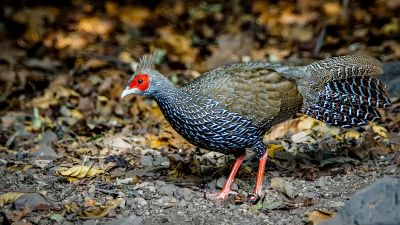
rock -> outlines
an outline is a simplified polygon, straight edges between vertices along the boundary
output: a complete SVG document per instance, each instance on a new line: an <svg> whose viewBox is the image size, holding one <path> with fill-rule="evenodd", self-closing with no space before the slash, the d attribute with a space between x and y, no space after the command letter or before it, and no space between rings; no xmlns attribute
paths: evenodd
<svg viewBox="0 0 400 225"><path fill-rule="evenodd" d="M176 190L176 186L171 184L167 184L169 185L165 185L160 188L159 189L158 191L160 195L164 195L171 196L173 195L175 190Z"/></svg>
<svg viewBox="0 0 400 225"><path fill-rule="evenodd" d="M327 189L329 183L330 177L326 176L320 176L322 177L318 178L316 186L317 187L324 189Z"/></svg>
<svg viewBox="0 0 400 225"><path fill-rule="evenodd" d="M188 188L181 188L177 193L177 196L178 194L179 198L183 198L184 200L189 201L194 197L194 194L192 190Z"/></svg>
<svg viewBox="0 0 400 225"><path fill-rule="evenodd" d="M41 145L38 150L34 153L34 156L40 159L49 160L53 160L59 158L59 157L56 152L55 152L51 146L47 145Z"/></svg>
<svg viewBox="0 0 400 225"><path fill-rule="evenodd" d="M158 199L154 202L155 205L159 205L163 207L163 208L167 208L179 205L177 203L177 199L173 197L168 196L164 196Z"/></svg>
<svg viewBox="0 0 400 225"><path fill-rule="evenodd" d="M232 191L238 191L239 189L238 185L236 183L232 183L231 188Z"/></svg>
<svg viewBox="0 0 400 225"><path fill-rule="evenodd" d="M52 143L57 141L58 139L57 135L52 131L51 130L47 130L43 133L41 141L40 142L44 144L52 144Z"/></svg>
<svg viewBox="0 0 400 225"><path fill-rule="evenodd" d="M212 182L207 183L207 189L209 190L213 190L211 191L216 190L216 185L217 181L215 179L211 181Z"/></svg>
<svg viewBox="0 0 400 225"><path fill-rule="evenodd" d="M147 201L143 198L142 197L138 197L140 198L137 198L138 205L142 206L143 207L148 205Z"/></svg>
<svg viewBox="0 0 400 225"><path fill-rule="evenodd" d="M222 177L221 177L217 180L216 185L218 188L222 189L226 181L226 178Z"/></svg>
<svg viewBox="0 0 400 225"><path fill-rule="evenodd" d="M20 210L22 210L27 207L33 211L49 210L49 209L53 207L39 194L35 193L27 193L18 198L14 203L14 205L15 209Z"/></svg>
<svg viewBox="0 0 400 225"><path fill-rule="evenodd" d="M142 166L147 167L149 167L153 165L153 160L152 156L141 156L140 162Z"/></svg>
<svg viewBox="0 0 400 225"><path fill-rule="evenodd" d="M86 220L82 222L82 225L97 225L98 223L98 221L96 220Z"/></svg>
<svg viewBox="0 0 400 225"><path fill-rule="evenodd" d="M132 214L127 217L124 217L113 220L105 224L110 225L141 225L143 220L143 218L138 216L134 214Z"/></svg>
<svg viewBox="0 0 400 225"><path fill-rule="evenodd" d="M156 157L155 161L153 162L155 166L162 166L164 168L169 168L170 164L170 162L168 158L166 157Z"/></svg>
<svg viewBox="0 0 400 225"><path fill-rule="evenodd" d="M400 195L400 179L392 177L386 177L377 181L373 184L363 190L360 191L353 196L338 213L334 218L328 221L324 221L321 225L337 225L341 224L352 225L356 225L360 224L367 225L372 225L376 224L383 225L389 225L400 224L400 202L398 199Z"/></svg>
<svg viewBox="0 0 400 225"><path fill-rule="evenodd" d="M188 204L188 202L184 200L182 200L178 202L178 206L181 207L186 207Z"/></svg>
<svg viewBox="0 0 400 225"><path fill-rule="evenodd" d="M121 136L112 136L103 140L103 144L111 148L122 149L132 149L133 146L123 139L125 138Z"/></svg>

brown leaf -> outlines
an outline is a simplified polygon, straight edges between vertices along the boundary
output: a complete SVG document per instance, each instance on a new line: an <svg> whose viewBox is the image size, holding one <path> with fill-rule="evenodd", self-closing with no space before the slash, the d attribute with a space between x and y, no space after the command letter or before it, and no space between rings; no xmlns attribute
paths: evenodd
<svg viewBox="0 0 400 225"><path fill-rule="evenodd" d="M334 212L328 211L315 210L310 212L309 211L306 215L309 219L310 223L311 221L313 225L317 225L324 221L332 218L335 214Z"/></svg>
<svg viewBox="0 0 400 225"><path fill-rule="evenodd" d="M113 199L108 201L106 204L102 205L96 205L87 210L83 211L82 211L79 213L80 217L89 218L101 218L107 216L111 210L116 208L117 207L122 204L124 204L125 200L122 198L116 198L118 199Z"/></svg>
<svg viewBox="0 0 400 225"><path fill-rule="evenodd" d="M192 47L192 40L187 37L181 34L174 30L172 26L163 26L165 27L158 28L157 31L160 36L160 40L159 40L158 44L168 52L179 57L185 64L192 64L195 62L198 52L198 50Z"/></svg>
<svg viewBox="0 0 400 225"><path fill-rule="evenodd" d="M114 28L114 26L112 22L106 19L97 17L87 17L89 18L84 18L80 20L76 27L77 30L98 35L109 35L112 31Z"/></svg>

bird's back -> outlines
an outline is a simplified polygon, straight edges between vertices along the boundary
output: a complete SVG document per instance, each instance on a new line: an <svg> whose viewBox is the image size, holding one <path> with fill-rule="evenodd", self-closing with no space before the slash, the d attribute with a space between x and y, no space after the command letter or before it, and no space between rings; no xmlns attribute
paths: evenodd
<svg viewBox="0 0 400 225"><path fill-rule="evenodd" d="M296 86L296 81L285 78L282 74L275 71L275 67L279 67L279 65L270 64L262 62L251 62L247 63L238 63L232 64L209 71L196 79L191 83L182 88L193 95L212 99L219 103L221 107L227 110L238 114L252 121L254 126L263 127L267 129L272 126L289 118L301 109L302 103L302 97Z"/></svg>

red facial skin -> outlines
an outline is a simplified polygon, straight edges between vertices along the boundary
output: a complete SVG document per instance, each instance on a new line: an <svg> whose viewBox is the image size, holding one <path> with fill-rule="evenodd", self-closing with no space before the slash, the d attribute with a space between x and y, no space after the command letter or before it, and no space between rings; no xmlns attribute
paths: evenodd
<svg viewBox="0 0 400 225"><path fill-rule="evenodd" d="M132 81L129 85L129 86L131 89L136 88L142 91L146 91L148 89L149 85L149 76L146 74L138 74Z"/></svg>

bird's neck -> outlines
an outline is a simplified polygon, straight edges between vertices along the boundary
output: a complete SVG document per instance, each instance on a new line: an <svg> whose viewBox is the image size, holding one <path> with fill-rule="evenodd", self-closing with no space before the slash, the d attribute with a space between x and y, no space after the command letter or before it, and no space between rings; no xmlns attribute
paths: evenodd
<svg viewBox="0 0 400 225"><path fill-rule="evenodd" d="M171 106L176 104L177 97L178 98L179 98L181 90L173 85L173 83L167 79L161 83L157 88L157 90L152 96L154 99L158 104L163 111L165 107L171 107Z"/></svg>

